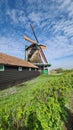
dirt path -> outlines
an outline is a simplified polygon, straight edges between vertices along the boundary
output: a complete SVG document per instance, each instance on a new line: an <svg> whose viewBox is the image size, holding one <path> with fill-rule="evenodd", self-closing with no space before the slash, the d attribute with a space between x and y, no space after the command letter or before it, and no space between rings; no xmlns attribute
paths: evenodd
<svg viewBox="0 0 73 130"><path fill-rule="evenodd" d="M64 130L73 130L73 113L69 112L69 114L67 122L65 123Z"/></svg>
<svg viewBox="0 0 73 130"><path fill-rule="evenodd" d="M68 110L68 119L66 123L65 122L64 130L73 130L73 91L71 92L70 105L70 109L72 110Z"/></svg>

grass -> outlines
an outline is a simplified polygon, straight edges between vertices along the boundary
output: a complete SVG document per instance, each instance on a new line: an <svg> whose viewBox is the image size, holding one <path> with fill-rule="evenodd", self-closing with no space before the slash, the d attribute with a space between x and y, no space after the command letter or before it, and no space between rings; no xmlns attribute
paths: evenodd
<svg viewBox="0 0 73 130"><path fill-rule="evenodd" d="M32 95L39 87L40 91L42 88L45 89L45 85L46 87L48 82L49 84L53 82L53 81L57 82L60 77L62 77L62 73L61 75L44 75L38 76L38 77L31 80L15 86L11 87L7 89L3 90L0 91L0 104L7 104L8 101L9 103L9 99L11 101L12 100L16 101L16 99L18 103L19 94L21 99L21 97L24 97L24 99L27 103L27 101L32 99ZM71 98L71 96L69 96L67 97Z"/></svg>
<svg viewBox="0 0 73 130"><path fill-rule="evenodd" d="M16 99L19 95L23 95L26 101L27 100L28 100L29 97L31 100L31 96L33 92L34 91L39 88L41 89L43 85L44 88L48 80L48 82L49 82L59 78L59 76L57 75L40 75L42 76L38 76L38 77L26 82L19 84L15 86L13 86L11 87L0 91L0 105L2 102L2 105L4 101L5 103L9 100L11 100L11 98Z"/></svg>
<svg viewBox="0 0 73 130"><path fill-rule="evenodd" d="M0 91L0 105L1 125L1 130L13 130L11 129L18 130L22 130L23 125L27 126L28 127L23 130L31 130L27 128L31 128L33 130L52 130L54 127L54 130L62 130L60 124L60 115L59 112L61 111L62 115L65 112L64 107L68 107L68 109L72 109L71 101L73 97L71 95L73 88L72 84L73 80L72 79L73 71L71 72L66 72L60 75L44 75L38 76L38 77L31 80L10 88L3 90ZM30 124L32 123L30 118L29 116L30 114L33 120L34 118L34 126L29 126L28 123L27 119L30 119ZM53 127L53 122L50 118L49 120L50 116L54 121L57 116L59 117L59 119L56 119L57 124L54 126ZM41 121L40 122L42 126L39 128L39 123L37 123L37 118ZM34 116L33 118L32 113L33 112L35 111L37 115L37 117ZM21 120L22 117L23 120L23 117L27 117L25 118L25 122L24 124ZM66 100L69 100L65 104L63 98L64 96ZM50 122L50 126L49 126L45 123L48 121ZM61 95L60 93L62 93L62 94L61 98L57 97ZM8 123L10 124L13 126L8 126ZM36 129L36 125L37 125L38 129ZM59 106L61 105L66 105L64 106ZM12 111L12 113L9 112ZM50 113L54 112L53 113L53 114ZM65 90L68 89L67 91ZM50 106L52 105L53 107ZM4 125L5 122L5 127ZM48 101L49 99L49 103ZM59 102L60 100L60 104ZM53 108L54 106L54 110ZM24 107L24 111L23 109ZM23 114L22 112L23 110ZM47 114L46 112L47 110ZM49 114L48 112L49 110ZM57 115L55 114L59 114ZM48 114L48 118L47 116ZM62 110L59 110L60 109ZM21 115L21 118L20 117ZM43 119L45 120L42 120Z"/></svg>

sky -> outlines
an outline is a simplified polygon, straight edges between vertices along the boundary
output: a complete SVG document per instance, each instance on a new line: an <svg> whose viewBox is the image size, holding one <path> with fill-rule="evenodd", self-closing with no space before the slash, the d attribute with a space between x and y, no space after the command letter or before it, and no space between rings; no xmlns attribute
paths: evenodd
<svg viewBox="0 0 73 130"><path fill-rule="evenodd" d="M0 0L0 52L1 52L17 57L24 59L25 55L25 45L30 45L30 43L26 41L25 42L24 35L26 35L35 40L35 39L30 26L30 23L34 26L35 32L39 41L39 43L43 44L47 46L47 48L44 52L45 55L48 61L52 66L51 65L51 69L60 68L60 67L66 69L73 68L73 0Z"/></svg>

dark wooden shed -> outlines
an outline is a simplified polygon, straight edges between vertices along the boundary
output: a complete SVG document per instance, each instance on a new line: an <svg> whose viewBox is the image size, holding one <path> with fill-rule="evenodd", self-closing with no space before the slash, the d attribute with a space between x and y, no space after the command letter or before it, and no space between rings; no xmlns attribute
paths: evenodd
<svg viewBox="0 0 73 130"><path fill-rule="evenodd" d="M5 88L21 82L24 81L28 80L37 76L40 75L40 72L38 71L38 67L31 63L15 57L2 53L0 53L0 89L4 89Z"/></svg>

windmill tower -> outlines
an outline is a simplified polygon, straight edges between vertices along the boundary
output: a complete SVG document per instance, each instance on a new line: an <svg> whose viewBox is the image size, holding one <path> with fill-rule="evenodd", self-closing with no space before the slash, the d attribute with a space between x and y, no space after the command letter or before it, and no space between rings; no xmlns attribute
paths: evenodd
<svg viewBox="0 0 73 130"><path fill-rule="evenodd" d="M43 51L43 49L46 49L46 46L41 44L39 44L39 42L35 33L33 26L30 24L31 28L35 38L35 41L31 39L27 36L24 36L24 39L31 43L28 47L25 48L25 56L27 60L28 61L35 64L36 65L41 69L43 70L48 68L46 67L50 67L52 65L48 64L48 62L45 55Z"/></svg>

